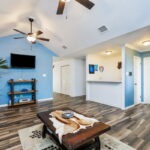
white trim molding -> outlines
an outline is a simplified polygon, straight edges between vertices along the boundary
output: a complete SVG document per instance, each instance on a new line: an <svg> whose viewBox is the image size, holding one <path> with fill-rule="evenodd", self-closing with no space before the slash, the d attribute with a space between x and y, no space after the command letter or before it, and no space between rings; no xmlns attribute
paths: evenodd
<svg viewBox="0 0 150 150"><path fill-rule="evenodd" d="M142 104L144 103L137 103L139 104L134 104L130 106L122 108L124 109L122 110L126 110L131 108L137 105Z"/></svg>
<svg viewBox="0 0 150 150"><path fill-rule="evenodd" d="M53 97L50 98L40 99L36 101L38 102L51 101L53 100Z"/></svg>
<svg viewBox="0 0 150 150"><path fill-rule="evenodd" d="M135 104L132 105L127 107L122 108L122 110L126 110L131 108L135 106Z"/></svg>
<svg viewBox="0 0 150 150"><path fill-rule="evenodd" d="M121 49L122 53L122 108L123 110L126 109L125 106L125 69L126 65L125 67L126 61L125 57L126 59L125 55L126 57L126 49L124 44L121 48L122 50Z"/></svg>
<svg viewBox="0 0 150 150"><path fill-rule="evenodd" d="M3 107L7 107L9 105L7 104L2 104L1 106L0 104L0 108Z"/></svg>
<svg viewBox="0 0 150 150"><path fill-rule="evenodd" d="M38 103L46 101L52 101L53 99L53 97L50 98L42 99L37 100L37 104ZM0 108L3 107L7 107L9 105L7 104L2 104L1 106L0 104Z"/></svg>

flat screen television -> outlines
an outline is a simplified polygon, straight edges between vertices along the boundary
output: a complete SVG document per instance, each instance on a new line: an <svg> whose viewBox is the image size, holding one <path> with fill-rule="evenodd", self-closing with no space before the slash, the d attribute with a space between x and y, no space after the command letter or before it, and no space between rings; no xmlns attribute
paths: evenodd
<svg viewBox="0 0 150 150"><path fill-rule="evenodd" d="M35 56L27 55L15 54L11 54L11 67L14 68L35 68L35 64L36 58Z"/></svg>

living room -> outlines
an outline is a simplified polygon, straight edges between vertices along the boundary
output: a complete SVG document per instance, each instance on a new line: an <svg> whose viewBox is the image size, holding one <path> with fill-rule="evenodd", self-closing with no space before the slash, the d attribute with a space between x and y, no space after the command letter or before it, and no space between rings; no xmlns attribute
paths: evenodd
<svg viewBox="0 0 150 150"><path fill-rule="evenodd" d="M97 0L26 0L6 0L0 2L0 15L2 19L0 26L0 130L0 150L150 150L150 95L149 90L150 82L149 78L150 74L149 68L150 62L150 23L149 12L150 0L139 1L133 0L112 1L106 0L101 1Z"/></svg>

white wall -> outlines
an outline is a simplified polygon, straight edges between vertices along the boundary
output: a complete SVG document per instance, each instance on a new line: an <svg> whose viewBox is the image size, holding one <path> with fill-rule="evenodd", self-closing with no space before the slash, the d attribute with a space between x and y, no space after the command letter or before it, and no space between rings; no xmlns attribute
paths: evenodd
<svg viewBox="0 0 150 150"><path fill-rule="evenodd" d="M87 75L86 82L87 80L86 87L86 96L87 100L89 100L105 104L121 108L123 108L123 95L122 90L123 92L122 82L122 69L119 70L117 67L117 63L120 61L122 61L121 52L120 50L120 52L113 55L106 56L101 53L102 54L98 53L92 54L87 55L86 60L86 77ZM95 74L89 74L89 64L96 64L104 66L105 69L104 72L95 72Z"/></svg>
<svg viewBox="0 0 150 150"><path fill-rule="evenodd" d="M97 53L95 54L91 54L87 55L86 59L87 61L87 72L86 70L87 76L87 80L91 80L98 81L96 80L100 81L98 80L107 81L121 81L121 69L118 69L117 66L118 62L121 61L121 55L120 53L115 55L104 55ZM104 72L96 71L95 74L89 74L89 64L98 64L100 66L104 66Z"/></svg>
<svg viewBox="0 0 150 150"><path fill-rule="evenodd" d="M89 100L101 103L108 105L117 107L122 108L123 104L122 97L122 84L120 83L100 82L88 82L87 85L87 100Z"/></svg>
<svg viewBox="0 0 150 150"><path fill-rule="evenodd" d="M66 60L55 62L54 61L53 78L53 88L54 92L62 93L61 92L61 66L69 65L71 69L69 70L71 71L70 74L70 90L68 94L69 95L73 97L85 95L86 91L86 69L85 60L79 59L66 59Z"/></svg>

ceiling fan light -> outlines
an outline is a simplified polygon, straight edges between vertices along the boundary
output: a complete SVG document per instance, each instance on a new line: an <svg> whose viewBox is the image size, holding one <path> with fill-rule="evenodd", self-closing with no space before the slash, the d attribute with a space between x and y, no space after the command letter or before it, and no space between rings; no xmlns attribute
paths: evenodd
<svg viewBox="0 0 150 150"><path fill-rule="evenodd" d="M36 40L37 39L33 36L29 36L28 34L27 39L29 42L35 42Z"/></svg>

